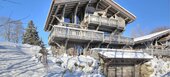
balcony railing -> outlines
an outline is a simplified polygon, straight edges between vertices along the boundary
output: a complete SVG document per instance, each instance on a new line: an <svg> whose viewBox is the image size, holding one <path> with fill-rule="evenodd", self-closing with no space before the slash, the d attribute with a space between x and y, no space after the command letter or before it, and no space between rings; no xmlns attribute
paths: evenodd
<svg viewBox="0 0 170 77"><path fill-rule="evenodd" d="M90 14L88 15L87 15L86 19L89 24L94 24L99 25L99 24L103 26L117 27L120 29L124 29L125 24L123 27L121 23L119 23L117 19L113 19L109 18L111 19L105 17L97 16ZM121 25L121 26L120 27L120 25Z"/></svg>
<svg viewBox="0 0 170 77"><path fill-rule="evenodd" d="M55 3L60 3L73 2L78 2L82 0L56 0ZM84 0L87 1L89 0Z"/></svg>
<svg viewBox="0 0 170 77"><path fill-rule="evenodd" d="M142 50L145 52L152 55L161 56L170 56L170 49L163 49L165 50L157 49L144 49L146 50Z"/></svg>
<svg viewBox="0 0 170 77"><path fill-rule="evenodd" d="M110 43L108 42L113 43L126 44L133 44L134 43L134 39L132 38L125 37L116 35L104 35L104 41Z"/></svg>
<svg viewBox="0 0 170 77"><path fill-rule="evenodd" d="M71 23L62 22L62 26L75 28L80 28L80 25L79 24Z"/></svg>
<svg viewBox="0 0 170 77"><path fill-rule="evenodd" d="M104 32L95 31L91 30L87 30L75 28L60 26L54 26L52 30L50 36L49 34L49 39L51 39L53 37L65 38L74 39L91 40L96 41L101 41L103 36L102 37L103 33Z"/></svg>
<svg viewBox="0 0 170 77"><path fill-rule="evenodd" d="M109 35L105 35L104 32L97 31L93 30L88 30L77 28L68 27L55 25L52 30L49 36L49 40L53 38L53 37L64 38L74 39L85 40L99 41L101 42L115 44L132 44L134 43L132 38L127 38L127 37L112 35L114 36Z"/></svg>

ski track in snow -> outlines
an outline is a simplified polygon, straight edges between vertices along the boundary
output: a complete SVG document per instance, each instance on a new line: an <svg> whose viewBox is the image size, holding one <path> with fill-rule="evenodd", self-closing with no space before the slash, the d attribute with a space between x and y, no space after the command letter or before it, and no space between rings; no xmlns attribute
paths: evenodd
<svg viewBox="0 0 170 77"><path fill-rule="evenodd" d="M35 54L35 51L34 54L32 53L27 53L31 51L29 50L33 50L37 48L30 48L33 46L26 45L25 47L23 46L19 46L18 44L18 46L14 44L0 43L0 77L38 77L49 76L47 77L56 76L60 76L61 72L53 72L51 73L46 71L46 69L44 67L41 63L34 59L32 59ZM23 50L25 51L22 51Z"/></svg>
<svg viewBox="0 0 170 77"><path fill-rule="evenodd" d="M28 69L28 68L36 66L37 65L36 63L38 62L32 61L29 60L33 57L32 56L24 54L25 53L20 53L20 52L16 50L11 50L11 52L8 48L8 50L3 49L3 51L1 48L0 53L0 65L1 63L0 70L0 76L4 76L5 77L6 75L10 75L11 73L11 76L20 76L22 74L26 73L28 71L37 69L39 68L32 69ZM15 74L12 73L15 72Z"/></svg>
<svg viewBox="0 0 170 77"><path fill-rule="evenodd" d="M48 67L42 66L44 65L39 62L38 61L36 56L37 56L40 49L41 48L37 46L25 45L21 45L8 42L0 42L0 77L63 77L61 76L68 77L104 77L99 73L96 72L99 70L94 68L98 66L97 64L96 66L96 60L95 60L91 57L79 56L81 57L74 57L65 55L58 58L59 62L61 59L63 63L60 66L56 64L57 58L52 56L52 54L48 55ZM85 66L86 69L84 69L80 70L80 68L74 66L74 63L79 63L77 64ZM94 72L92 68L92 67L87 67L88 64L86 63L91 62L93 63ZM91 73L83 73L82 70L87 72L91 72ZM72 71L70 72L69 68L72 68ZM90 68L91 70L88 69ZM93 71L93 74L92 72Z"/></svg>

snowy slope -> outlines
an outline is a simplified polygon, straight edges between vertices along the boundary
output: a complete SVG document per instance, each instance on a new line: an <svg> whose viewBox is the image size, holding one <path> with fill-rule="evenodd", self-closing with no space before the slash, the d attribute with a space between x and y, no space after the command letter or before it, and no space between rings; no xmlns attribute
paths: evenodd
<svg viewBox="0 0 170 77"><path fill-rule="evenodd" d="M38 52L40 48L41 47L36 46L26 45L20 45L12 43L6 42L2 42L4 43L0 43L0 77L41 77L46 75L46 71L44 67L40 62L39 64L35 56Z"/></svg>
<svg viewBox="0 0 170 77"><path fill-rule="evenodd" d="M97 61L90 57L80 56L79 57L75 56L76 57L71 56L63 55L57 58L52 56L53 55L48 55L48 68L45 68L41 63L37 61L37 56L38 52L40 49L40 47L36 46L26 45L22 45L6 42L0 42L0 77L59 77L63 76L66 77L103 77L98 70L98 68ZM60 61L61 63L61 65L57 64L56 63ZM89 63L93 64L90 66L87 64ZM80 66L84 68L77 67ZM76 63L76 67L75 65Z"/></svg>

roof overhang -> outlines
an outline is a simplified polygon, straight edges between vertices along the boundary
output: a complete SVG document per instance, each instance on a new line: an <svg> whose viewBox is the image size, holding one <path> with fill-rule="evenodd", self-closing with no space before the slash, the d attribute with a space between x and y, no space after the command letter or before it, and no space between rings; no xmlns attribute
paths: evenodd
<svg viewBox="0 0 170 77"><path fill-rule="evenodd" d="M78 2L79 4L80 2L81 7L85 7L82 5L86 5L89 1L89 4L95 5L100 1L101 6L100 4L99 7L104 7L104 8L106 7L107 9L107 6L112 6L107 10L114 13L118 13L118 15L127 20L125 21L128 23L129 23L133 22L136 18L137 17L125 9L115 2L111 0L53 0L51 4L49 12L47 18L46 23L44 29L45 31L49 31L49 27L51 26L50 23L54 14L55 10L56 10L57 6L62 6L66 4L70 7L66 7L66 11L71 12L73 12L69 9L72 8L74 8ZM81 9L78 9L79 12ZM61 9L63 8L58 8Z"/></svg>
<svg viewBox="0 0 170 77"><path fill-rule="evenodd" d="M152 41L156 39L160 38L167 35L170 35L170 29L168 29L166 30L154 33L144 36L136 38L134 38L134 40L135 44L144 43L148 41Z"/></svg>

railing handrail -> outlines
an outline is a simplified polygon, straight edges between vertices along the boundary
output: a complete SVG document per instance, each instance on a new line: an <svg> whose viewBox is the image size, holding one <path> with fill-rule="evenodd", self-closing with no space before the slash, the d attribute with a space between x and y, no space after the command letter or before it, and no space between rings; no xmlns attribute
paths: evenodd
<svg viewBox="0 0 170 77"><path fill-rule="evenodd" d="M117 28L124 28L125 27L125 25L124 26L120 26L121 25L121 23L119 23L119 20L115 18L107 18L107 17L101 17L101 16L97 16L92 14L88 14L86 15L87 18L90 18L90 19L88 20L89 23L91 23L91 18L96 18L96 21L98 24L102 24L103 23L104 24L105 23L105 26L113 26L113 24L114 24L114 27L117 27ZM106 21L106 22L102 22L102 21ZM101 21L101 20L103 20ZM113 23L114 22L114 23ZM107 24L107 25L106 25Z"/></svg>
<svg viewBox="0 0 170 77"><path fill-rule="evenodd" d="M103 32L94 30L90 30L77 28L70 27L62 26L54 26L54 28L57 27L63 28L67 28L77 30L87 31L100 33L105 33Z"/></svg>
<svg viewBox="0 0 170 77"><path fill-rule="evenodd" d="M130 38L118 35L113 35L113 36L110 34L103 34L105 33L100 31L90 30L82 29L69 27L61 26L53 26L53 30L52 28L50 35L49 34L49 39L52 35L52 33L57 33L53 31L59 31L54 29L57 28L67 29L68 30L62 33L65 33L65 37L68 38L70 37L67 37L73 35L69 33L73 31L74 32L75 32L75 36L81 37L80 38L80 39L84 38L86 36L87 36L88 39L93 40L98 40L103 41L107 40L112 41L116 41L120 42L131 43L129 44L133 43L133 38ZM92 35L87 35L89 31L90 33L91 31ZM81 33L84 33L85 31L85 35L84 37L84 34ZM78 35L76 32L76 31L78 31ZM110 37L111 35L111 39Z"/></svg>
<svg viewBox="0 0 170 77"><path fill-rule="evenodd" d="M170 56L170 49L163 49L165 50L159 49L142 49L144 52L155 55L165 55Z"/></svg>
<svg viewBox="0 0 170 77"><path fill-rule="evenodd" d="M97 17L105 18L117 21L119 20L113 18L113 19L105 17L98 16L91 14L86 15L88 16L89 15L90 16L95 17L99 18Z"/></svg>

